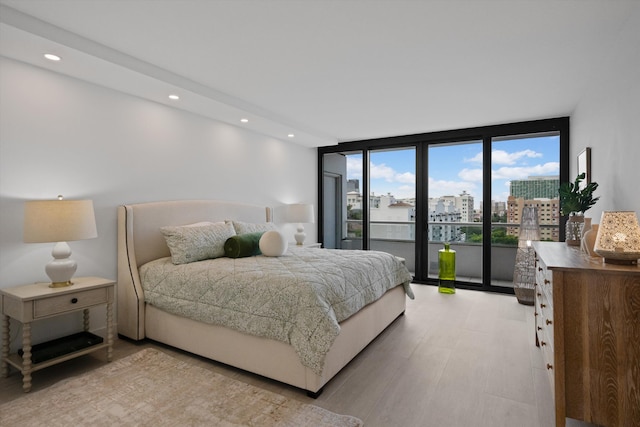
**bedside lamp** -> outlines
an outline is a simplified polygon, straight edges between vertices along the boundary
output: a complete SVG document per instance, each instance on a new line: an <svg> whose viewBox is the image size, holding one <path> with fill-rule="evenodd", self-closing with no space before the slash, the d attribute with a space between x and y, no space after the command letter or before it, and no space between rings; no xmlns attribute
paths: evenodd
<svg viewBox="0 0 640 427"><path fill-rule="evenodd" d="M594 252L603 257L605 263L620 264L637 264L640 257L640 227L635 212L631 211L605 211L602 214L594 247Z"/></svg>
<svg viewBox="0 0 640 427"><path fill-rule="evenodd" d="M71 279L77 268L77 262L70 259L71 249L66 242L93 238L97 237L96 224L92 200L63 200L62 196L58 196L58 200L42 200L25 202L24 219L24 243L35 243L56 242L52 251L53 260L46 265L45 270L51 281L50 287L60 287L72 285Z"/></svg>
<svg viewBox="0 0 640 427"><path fill-rule="evenodd" d="M313 205L309 204L291 204L287 206L286 217L287 222L294 223L298 223L297 229L297 233L295 233L295 238L297 245L303 245L306 235L304 231L303 223L314 223L314 216Z"/></svg>

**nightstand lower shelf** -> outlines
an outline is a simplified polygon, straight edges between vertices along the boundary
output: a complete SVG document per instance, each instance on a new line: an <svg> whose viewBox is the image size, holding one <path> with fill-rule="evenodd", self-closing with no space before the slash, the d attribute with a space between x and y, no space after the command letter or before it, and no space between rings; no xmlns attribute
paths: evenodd
<svg viewBox="0 0 640 427"><path fill-rule="evenodd" d="M32 372L37 371L62 362L108 347L110 345L105 342L87 347L80 350L74 351L37 363L32 363L30 370ZM7 363L19 370L22 370L23 358L15 353L10 355L6 360Z"/></svg>
<svg viewBox="0 0 640 427"><path fill-rule="evenodd" d="M37 364L83 350L101 344L105 339L88 331L84 331L78 333L63 337L50 341L34 345L31 350L31 357L32 363ZM18 352L19 357L22 358L23 354L22 348Z"/></svg>

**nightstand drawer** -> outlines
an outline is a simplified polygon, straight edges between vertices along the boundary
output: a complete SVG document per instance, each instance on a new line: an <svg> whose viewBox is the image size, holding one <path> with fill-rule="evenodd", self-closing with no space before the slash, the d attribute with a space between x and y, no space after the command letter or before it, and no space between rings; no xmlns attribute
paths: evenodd
<svg viewBox="0 0 640 427"><path fill-rule="evenodd" d="M33 308L33 315L34 319L76 310L108 302L108 287L66 294L43 299L35 300Z"/></svg>

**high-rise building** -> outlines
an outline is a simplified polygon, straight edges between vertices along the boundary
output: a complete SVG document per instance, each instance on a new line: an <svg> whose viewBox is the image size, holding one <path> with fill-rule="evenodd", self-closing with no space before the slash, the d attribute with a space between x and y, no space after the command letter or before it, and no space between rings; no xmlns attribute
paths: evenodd
<svg viewBox="0 0 640 427"><path fill-rule="evenodd" d="M558 199L558 189L560 185L560 181L558 176L532 176L525 180L512 180L510 184L510 195L516 198L521 198L526 200L541 199Z"/></svg>
<svg viewBox="0 0 640 427"><path fill-rule="evenodd" d="M541 240L546 240L559 241L559 235L560 206L558 198L550 199L541 199L529 200L509 196L507 203L507 222L510 224L520 224L521 220L522 212L523 207L533 206L538 208L538 219L540 227L540 236ZM519 227L514 225L507 228L507 234L517 236L519 233Z"/></svg>

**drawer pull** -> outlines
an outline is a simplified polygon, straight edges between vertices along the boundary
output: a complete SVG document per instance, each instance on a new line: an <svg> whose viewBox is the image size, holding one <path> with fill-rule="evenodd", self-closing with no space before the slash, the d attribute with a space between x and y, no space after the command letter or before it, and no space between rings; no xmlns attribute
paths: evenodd
<svg viewBox="0 0 640 427"><path fill-rule="evenodd" d="M538 267L538 271L542 271L544 269L542 267Z"/></svg>
<svg viewBox="0 0 640 427"><path fill-rule="evenodd" d="M540 305L541 308L545 308L546 306L546 304L542 303Z"/></svg>
<svg viewBox="0 0 640 427"><path fill-rule="evenodd" d="M543 346L547 345L547 342L543 341L540 342L541 346Z"/></svg>
<svg viewBox="0 0 640 427"><path fill-rule="evenodd" d="M537 293L537 296L540 297L543 295L541 293Z"/></svg>
<svg viewBox="0 0 640 427"><path fill-rule="evenodd" d="M538 326L537 329L538 330L542 330L542 327Z"/></svg>
<svg viewBox="0 0 640 427"><path fill-rule="evenodd" d="M547 363L546 368L549 370L553 369L553 366L551 364Z"/></svg>
<svg viewBox="0 0 640 427"><path fill-rule="evenodd" d="M538 316L537 310L535 313L534 311L534 316Z"/></svg>
<svg viewBox="0 0 640 427"><path fill-rule="evenodd" d="M74 304L76 304L78 301L78 299L74 297L74 298L71 299L71 303Z"/></svg>
<svg viewBox="0 0 640 427"><path fill-rule="evenodd" d="M544 284L548 284L551 283L548 279L544 279Z"/></svg>
<svg viewBox="0 0 640 427"><path fill-rule="evenodd" d="M547 325L549 325L553 323L552 320L546 319L545 321Z"/></svg>

